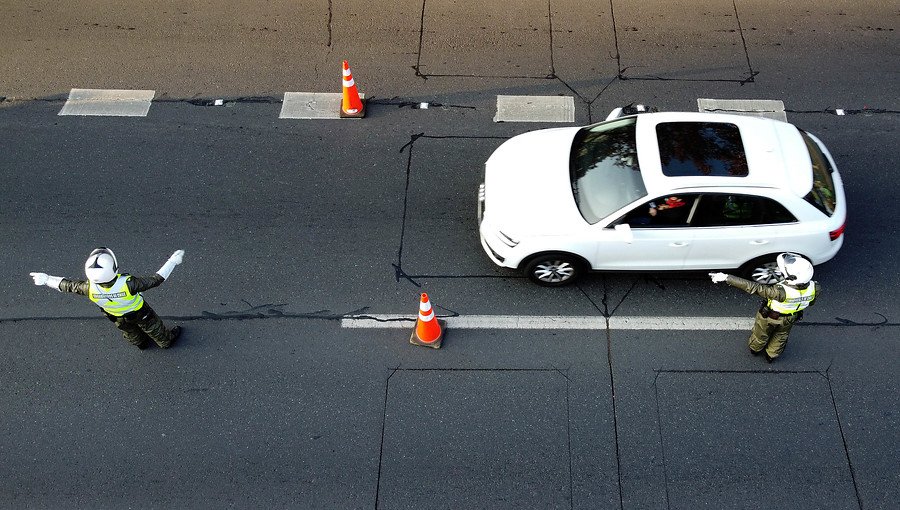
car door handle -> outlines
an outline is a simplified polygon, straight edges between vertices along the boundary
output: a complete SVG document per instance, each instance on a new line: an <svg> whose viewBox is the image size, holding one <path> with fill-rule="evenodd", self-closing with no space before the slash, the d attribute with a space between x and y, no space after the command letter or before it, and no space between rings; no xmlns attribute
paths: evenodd
<svg viewBox="0 0 900 510"><path fill-rule="evenodd" d="M753 245L764 245L769 243L769 240L753 240L755 241L750 241L750 244Z"/></svg>
<svg viewBox="0 0 900 510"><path fill-rule="evenodd" d="M675 242L669 243L669 246L672 247L682 247L690 245L688 244L690 243L683 241L679 241L681 242Z"/></svg>

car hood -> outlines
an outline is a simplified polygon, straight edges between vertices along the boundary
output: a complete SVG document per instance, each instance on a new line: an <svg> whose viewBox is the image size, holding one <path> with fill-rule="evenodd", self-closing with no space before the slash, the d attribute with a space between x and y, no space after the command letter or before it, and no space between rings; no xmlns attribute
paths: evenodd
<svg viewBox="0 0 900 510"><path fill-rule="evenodd" d="M522 232L538 235L559 235L568 233L572 228L587 225L575 203L571 185L569 163L572 140L580 127L538 130L513 137L504 143L490 156L485 165L485 217L490 219L491 223L508 235L515 238Z"/></svg>

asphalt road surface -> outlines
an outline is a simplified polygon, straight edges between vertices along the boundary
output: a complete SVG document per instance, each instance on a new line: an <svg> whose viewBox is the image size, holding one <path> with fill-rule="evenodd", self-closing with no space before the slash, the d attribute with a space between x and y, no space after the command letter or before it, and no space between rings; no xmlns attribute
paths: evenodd
<svg viewBox="0 0 900 510"><path fill-rule="evenodd" d="M607 1L437 2L432 0L275 2L77 2L4 2L0 24L0 233L4 241L0 284L0 508L521 508L606 509L780 508L888 509L900 504L897 344L900 323L896 178L900 121L898 8L882 1ZM758 300L698 275L594 275L571 287L545 290L491 264L476 241L476 193L485 158L505 139L528 130L600 121L612 108L635 102L671 111L697 109L697 98L782 100L788 120L820 136L837 160L846 186L849 212L844 248L815 272L825 292L793 333L785 355L770 365L746 352L746 328L677 327L697 316L749 322ZM129 345L87 299L33 286L29 271L80 278L87 253L99 245L113 247L125 272L152 275L176 248L187 253L168 281L144 296L167 322L185 327L175 348L140 351ZM346 58L369 105L363 120L279 119L285 92L340 92L340 62ZM487 326L448 328L440 351L409 345L410 319L388 328L348 327L354 317L415 316L420 292L428 292L440 318L489 317ZM153 90L147 116L59 116L72 88ZM571 96L575 101L575 123L495 122L497 95ZM517 317L544 316L550 324L595 319L591 327L511 327Z"/></svg>

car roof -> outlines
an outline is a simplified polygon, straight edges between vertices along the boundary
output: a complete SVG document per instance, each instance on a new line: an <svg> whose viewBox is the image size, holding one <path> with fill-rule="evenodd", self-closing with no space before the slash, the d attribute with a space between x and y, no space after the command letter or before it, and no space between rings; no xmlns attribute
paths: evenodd
<svg viewBox="0 0 900 510"><path fill-rule="evenodd" d="M639 165L648 194L661 195L673 190L686 188L723 186L732 187L762 187L783 189L797 196L805 196L812 187L812 168L808 149L798 129L789 123L760 117L714 113L682 112L661 112L637 114L636 133ZM738 172L746 175L704 175L699 172L684 171L681 175L671 175L672 160L679 155L666 154L667 170L664 166L660 148L659 133L665 133L667 123L688 123L701 130L704 124L721 124L724 130L734 130L729 124L739 129L746 165ZM684 168L691 165L679 165Z"/></svg>

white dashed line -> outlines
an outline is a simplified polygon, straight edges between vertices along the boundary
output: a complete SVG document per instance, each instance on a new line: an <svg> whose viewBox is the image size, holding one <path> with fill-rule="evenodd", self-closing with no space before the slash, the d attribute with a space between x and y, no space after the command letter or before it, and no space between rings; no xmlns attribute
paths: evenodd
<svg viewBox="0 0 900 510"><path fill-rule="evenodd" d="M465 315L461 316L440 317L446 321L447 328L460 329L517 329L540 330L600 330L608 328L615 330L749 330L753 322L753 318L741 317L677 317L615 316L610 318L607 327L607 320L601 316L538 316L504 315ZM410 328L417 317L406 315L366 315L357 317L349 317L341 320L341 328L371 328L375 329Z"/></svg>
<svg viewBox="0 0 900 510"><path fill-rule="evenodd" d="M66 102L58 115L65 116L147 116L155 91L151 90L86 89L72 88Z"/></svg>

